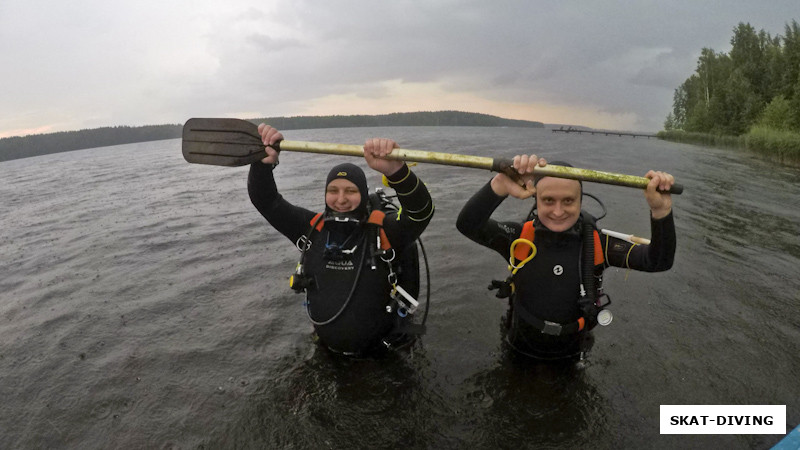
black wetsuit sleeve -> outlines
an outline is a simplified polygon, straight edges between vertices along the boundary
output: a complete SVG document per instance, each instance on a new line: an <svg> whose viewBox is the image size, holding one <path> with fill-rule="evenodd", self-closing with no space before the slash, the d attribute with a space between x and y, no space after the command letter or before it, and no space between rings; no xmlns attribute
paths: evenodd
<svg viewBox="0 0 800 450"><path fill-rule="evenodd" d="M427 226L434 214L434 207L432 199L426 186L405 163L399 170L387 178L389 185L396 193L402 209L398 212L387 214L384 220L383 227L393 247L403 248L417 239Z"/></svg>
<svg viewBox="0 0 800 450"><path fill-rule="evenodd" d="M457 229L468 238L481 245L485 246L498 252L507 260L511 244L520 234L522 225L515 222L499 222L489 218L506 197L497 195L491 188L492 184L488 183L469 199L459 214L456 225Z"/></svg>
<svg viewBox="0 0 800 450"><path fill-rule="evenodd" d="M662 219L651 219L651 243L647 245L635 245L623 240L603 236L602 240L604 247L606 263L611 266L622 267L649 272L657 272L669 270L672 266L676 249L676 235L672 212Z"/></svg>
<svg viewBox="0 0 800 450"><path fill-rule="evenodd" d="M272 165L256 162L251 165L248 178L248 192L252 203L261 214L275 229L293 242L296 242L298 238L307 232L310 227L310 222L315 215L312 211L293 205L284 199L279 193L274 179Z"/></svg>

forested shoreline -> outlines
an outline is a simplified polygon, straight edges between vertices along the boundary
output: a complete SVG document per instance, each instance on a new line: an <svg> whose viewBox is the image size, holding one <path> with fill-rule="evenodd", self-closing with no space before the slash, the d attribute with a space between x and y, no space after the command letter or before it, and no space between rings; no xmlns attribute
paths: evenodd
<svg viewBox="0 0 800 450"><path fill-rule="evenodd" d="M135 127L121 126L4 138L0 139L0 161L36 156L75 150L158 140L180 138L182 134L182 124L169 124ZM544 124L540 122L508 119L485 114L454 111L395 113L382 115L316 116L270 117L249 120L255 123L263 122L268 123L282 130L356 127L397 126L453 126L522 127L542 128Z"/></svg>
<svg viewBox="0 0 800 450"><path fill-rule="evenodd" d="M177 138L181 136L182 125L154 125L137 127L120 126L32 135L19 137L12 137L0 139L0 161L4 161L22 158L89 148L101 147L139 142Z"/></svg>
<svg viewBox="0 0 800 450"><path fill-rule="evenodd" d="M800 25L794 20L786 25L783 35L772 36L764 30L757 32L750 24L740 23L734 30L729 53L718 52L709 48L703 48L697 63L696 71L675 90L672 110L667 117L659 137L668 140L751 150L773 160L790 165L800 166Z"/></svg>

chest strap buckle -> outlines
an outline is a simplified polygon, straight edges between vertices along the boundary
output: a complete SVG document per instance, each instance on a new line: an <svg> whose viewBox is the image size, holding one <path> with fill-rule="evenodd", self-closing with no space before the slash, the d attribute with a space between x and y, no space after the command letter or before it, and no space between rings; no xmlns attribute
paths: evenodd
<svg viewBox="0 0 800 450"><path fill-rule="evenodd" d="M544 334L552 335L557 336L561 335L562 331L562 325L551 321L544 320L544 326L541 331Z"/></svg>

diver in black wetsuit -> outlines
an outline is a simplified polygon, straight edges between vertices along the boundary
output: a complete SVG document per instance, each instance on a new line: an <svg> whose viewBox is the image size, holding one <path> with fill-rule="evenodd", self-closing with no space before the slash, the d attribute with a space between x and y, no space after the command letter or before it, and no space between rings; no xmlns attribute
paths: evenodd
<svg viewBox="0 0 800 450"><path fill-rule="evenodd" d="M389 186L395 190L402 208L398 211L369 215L369 197L365 174L358 166L346 163L335 166L328 175L325 186L325 212L318 214L287 202L278 192L272 171L278 162L278 154L271 146L283 139L282 133L262 123L258 129L266 148L266 156L261 162L251 164L248 181L248 191L253 204L272 226L300 248L306 248L302 257L302 273L295 273L293 288L306 291L308 315L322 344L333 352L361 356L370 355L388 347L402 334L403 319L397 312L397 306L392 304L391 294L393 290L390 275L394 270L384 259L390 259L392 251L396 252L395 258L400 258L421 234L431 219L434 211L432 200L426 187L404 162L380 159L398 146L393 140L376 138L365 141L364 156L368 165L385 176ZM378 235L391 247L381 258L376 243Z"/></svg>
<svg viewBox="0 0 800 450"><path fill-rule="evenodd" d="M582 185L579 181L550 177L533 177L535 165L545 166L546 161L535 156L518 155L513 160L522 184L517 183L504 174L498 174L466 203L457 220L457 229L472 240L496 251L507 259L514 253L512 275L503 282L493 281L491 288L499 288L498 297L509 297L509 310L506 323L506 340L516 351L535 358L548 360L583 357L593 343L590 331L597 323L607 297L602 294L602 272L605 267L615 266L650 272L665 271L672 267L676 244L671 197L667 192L675 180L669 173L650 171L644 176L651 179L644 193L651 212L651 244L639 245L597 233L593 218L581 210ZM498 222L490 218L492 213L508 195L522 199L536 195L536 215L526 224L514 222ZM535 254L525 243L517 243L512 253L512 243L522 237L534 242ZM524 261L532 252L534 257Z"/></svg>

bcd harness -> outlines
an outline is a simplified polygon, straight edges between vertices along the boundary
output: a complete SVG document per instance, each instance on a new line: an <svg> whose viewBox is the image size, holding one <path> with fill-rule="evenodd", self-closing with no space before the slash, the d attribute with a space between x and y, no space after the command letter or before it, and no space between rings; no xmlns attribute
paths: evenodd
<svg viewBox="0 0 800 450"><path fill-rule="evenodd" d="M580 285L578 304L582 314L575 322L561 324L537 317L520 304L520 300L514 295L516 290L514 280L518 271L536 256L537 249L534 243L536 219L525 222L519 237L511 243L508 269L511 273L504 281L492 280L487 289L498 290L496 298L510 298L513 313L545 334L552 335L564 335L577 333L585 329L592 329L597 323L597 314L611 303L610 298L602 290L602 276L605 260L599 235L594 223L594 219L587 213L581 213L582 224L581 241L581 253L579 265Z"/></svg>
<svg viewBox="0 0 800 450"><path fill-rule="evenodd" d="M402 318L414 313L419 305L418 301L399 284L398 275L395 269L399 266L396 251L392 246L383 228L383 223L386 213L378 209L373 209L363 224L365 225L364 237L361 241L365 246L356 270L355 278L347 298L337 313L322 322L311 317L309 306L306 302L306 308L309 318L314 325L320 326L332 323L345 311L352 298L358 284L361 273L364 269L365 258L369 256L369 268L376 271L379 259L387 265L388 271L387 281L391 287L390 295L391 303L386 306L387 313L395 312ZM294 273L289 280L290 286L297 294L317 286L314 278L305 272L304 264L306 252L311 247L311 234L322 232L325 222L325 217L323 213L318 213L310 220L310 227L307 233L299 238L296 245L301 252L301 256ZM408 323L402 326L402 330L394 331L409 334L424 334L424 325L418 326ZM358 244L344 253L352 253Z"/></svg>

